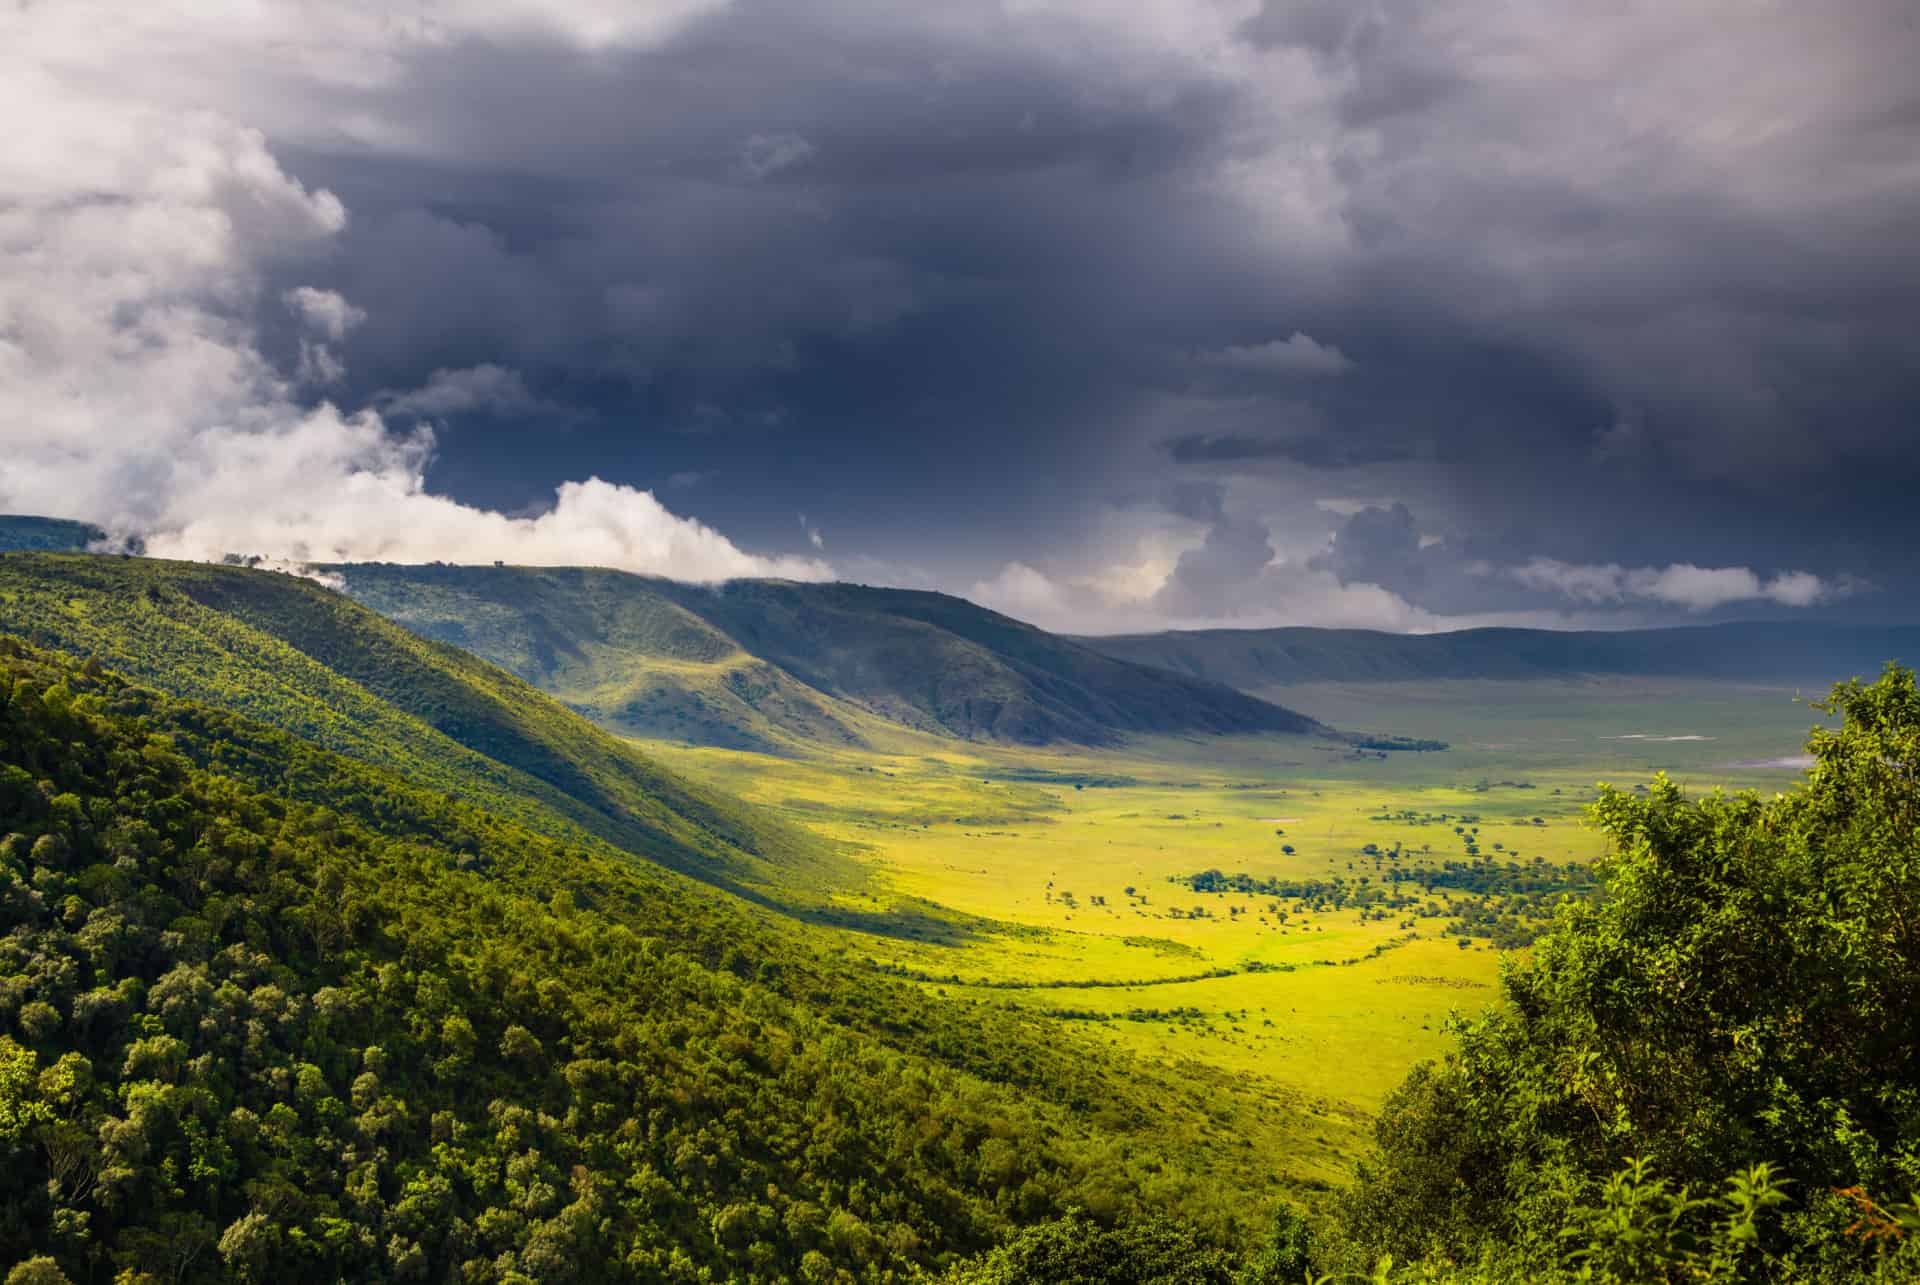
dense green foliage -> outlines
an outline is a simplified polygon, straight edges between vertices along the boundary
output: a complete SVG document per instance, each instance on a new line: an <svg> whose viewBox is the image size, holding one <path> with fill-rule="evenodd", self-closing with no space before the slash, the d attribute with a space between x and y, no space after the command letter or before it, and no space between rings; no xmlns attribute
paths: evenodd
<svg viewBox="0 0 1920 1285"><path fill-rule="evenodd" d="M1109 1229L1074 1214L1022 1232L1004 1246L953 1270L942 1280L958 1285L1295 1285L1713 1285L1801 1278L1765 1252L1761 1244L1778 1209L1788 1202L1787 1186L1770 1166L1760 1164L1731 1177L1713 1195L1699 1196L1652 1173L1645 1162L1636 1159L1600 1183L1592 1201L1568 1208L1561 1225L1533 1229L1531 1244L1498 1247L1473 1266L1435 1258L1404 1264L1385 1254L1361 1269L1317 1274L1315 1241L1304 1219L1282 1210L1262 1250L1238 1259L1196 1241L1180 1224L1152 1218ZM1863 1200L1861 1222L1866 1238L1893 1243L1920 1231L1920 1204L1890 1212ZM1904 1285L1911 1280L1897 1250L1847 1279Z"/></svg>
<svg viewBox="0 0 1920 1285"><path fill-rule="evenodd" d="M0 551L25 550L82 550L109 537L104 530L89 523L33 516L15 515L0 515Z"/></svg>
<svg viewBox="0 0 1920 1285"><path fill-rule="evenodd" d="M1034 1037L1009 1019L846 970L768 925L589 840L571 846L226 714L128 685L109 672L9 646L0 664L0 911L9 927L0 958L0 1262L50 1255L77 1280L119 1267L138 1279L787 1279L882 1278L990 1243L1012 1226L1079 1204L1109 1218L1170 1206L1218 1229L1231 1195L1128 1140L1128 1081L1089 1051ZM337 779L331 807L256 788L254 767L310 788Z"/></svg>
<svg viewBox="0 0 1920 1285"><path fill-rule="evenodd" d="M1232 1285L1239 1278L1238 1263L1232 1255L1199 1241L1187 1227L1154 1216L1108 1228L1076 1212L1062 1219L1029 1228L979 1260L958 1266L942 1278L943 1285L1030 1285L1048 1282L1127 1282L1136 1285Z"/></svg>
<svg viewBox="0 0 1920 1285"><path fill-rule="evenodd" d="M0 638L0 1264L12 1282L76 1280L888 1280L929 1272L964 1283L1369 1281L1384 1283L1912 1281L1920 1270L1920 693L1907 670L1835 691L1841 727L1814 733L1809 779L1790 795L1685 797L1671 782L1602 794L1593 811L1613 849L1595 873L1479 851L1473 816L1408 819L1452 828L1465 859L1363 847L1371 873L1284 885L1211 870L1184 880L1193 891L1417 918L1442 890L1461 929L1495 937L1553 921L1528 957L1508 962L1502 1006L1458 1025L1457 1051L1412 1075L1382 1114L1379 1149L1350 1191L1305 1223L1284 1209L1236 1110L1193 1066L1166 1071L1099 1050L1066 1024L884 974L785 895L844 874L836 852L751 808L686 784L521 681L305 581L263 572L83 556L0 556L0 626L43 647Z"/></svg>
<svg viewBox="0 0 1920 1285"><path fill-rule="evenodd" d="M744 580L709 588L603 570L378 565L336 567L350 595L428 636L454 641L624 730L724 744L776 747L781 736L844 743L861 735L852 710L942 735L1033 744L1061 741L1102 746L1133 732L1317 732L1312 720L1214 683L1128 663L944 594L848 585Z"/></svg>
<svg viewBox="0 0 1920 1285"><path fill-rule="evenodd" d="M1861 1219L1852 1191L1904 1196L1920 1182L1920 700L1912 671L1891 668L1875 685L1841 685L1832 700L1844 726L1812 733L1806 784L1788 795L1688 797L1663 777L1644 796L1605 789L1593 815L1615 846L1600 868L1608 895L1564 906L1557 926L1505 974L1506 1005L1460 1027L1458 1053L1413 1075L1379 1122L1380 1152L1352 1196L1347 1225L1365 1252L1469 1260L1493 1253L1551 1262L1555 1246L1539 1229L1561 1227L1602 1178L1633 1161L1696 1193L1763 1161L1793 1184L1776 1229L1758 1246L1772 1264L1743 1278L1864 1277L1871 1256L1845 1229ZM1629 1279L1679 1279L1678 1270Z"/></svg>
<svg viewBox="0 0 1920 1285"><path fill-rule="evenodd" d="M135 558L12 554L0 558L0 618L8 630L39 644L89 657L168 692L240 714L556 834L584 830L648 859L727 886L793 884L816 872L846 879L852 871L817 839L745 805L692 786L525 684L454 647L428 642L310 580L267 572Z"/></svg>
<svg viewBox="0 0 1920 1285"><path fill-rule="evenodd" d="M1445 920L1444 931L1463 937L1485 938L1504 950L1528 945L1553 922L1563 901L1592 895L1599 883L1594 870L1577 862L1553 864L1537 856L1525 862L1477 857L1433 863L1409 858L1410 864L1401 864L1399 852L1389 850L1390 862L1375 876L1285 879L1209 870L1173 880L1197 893L1231 893L1276 899L1269 911L1283 920L1290 913L1355 910L1379 918L1400 917L1409 924L1418 919ZM1447 894L1443 901L1434 895L1441 889Z"/></svg>

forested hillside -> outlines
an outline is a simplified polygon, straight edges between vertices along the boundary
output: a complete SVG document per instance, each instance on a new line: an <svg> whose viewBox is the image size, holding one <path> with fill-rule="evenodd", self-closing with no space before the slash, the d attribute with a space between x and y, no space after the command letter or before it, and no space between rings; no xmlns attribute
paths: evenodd
<svg viewBox="0 0 1920 1285"><path fill-rule="evenodd" d="M90 523L25 515L0 515L0 551L32 550L51 551L77 551L107 539L107 532Z"/></svg>
<svg viewBox="0 0 1920 1285"><path fill-rule="evenodd" d="M1617 841L1605 901L1572 909L1507 980L1507 1005L1461 1027L1458 1054L1413 1076L1381 1124L1381 1154L1312 1230L1285 1212L1259 1237L1231 1148L1189 1146L1169 1085L995 1011L942 1001L858 971L707 892L590 839L568 844L236 716L128 684L110 670L0 642L0 1153L0 1254L14 1280L882 1280L943 1263L952 1282L1273 1282L1346 1266L1374 1281L1911 1281L1920 1205L1911 1203L1920 1110L1915 1043L1920 698L1908 672L1839 693L1845 728L1815 735L1808 787L1775 800L1607 794L1596 813Z"/></svg>
<svg viewBox="0 0 1920 1285"><path fill-rule="evenodd" d="M1108 745L1134 733L1302 733L1322 730L1311 719L1215 683L1127 662L943 594L850 585L744 580L708 587L602 570L361 564L333 568L348 594L422 634L466 647L617 728L632 733L751 748L778 748L783 740L857 744L868 717L961 739Z"/></svg>
<svg viewBox="0 0 1920 1285"><path fill-rule="evenodd" d="M0 1012L0 1262L49 1255L73 1280L350 1279L580 1280L892 1278L1077 1204L1110 1217L1177 1209L1229 1239L1250 1211L1244 1195L1161 1148L1192 1127L1154 1105L1155 1087L1085 1049L1038 1038L1004 1015L933 1000L849 966L591 838L569 844L262 726L9 641L0 648Z"/></svg>
<svg viewBox="0 0 1920 1285"><path fill-rule="evenodd" d="M1836 690L1840 728L1816 730L1807 746L1815 766L1792 792L1693 797L1661 777L1642 789L1603 790L1591 816L1612 845L1595 892L1567 899L1529 954L1508 958L1499 1003L1455 1027L1448 1057L1415 1070L1381 1115L1377 1149L1344 1192L1277 1179L1273 1119L1312 1129L1310 1103L1278 1117L1195 1065L1139 1060L999 1002L892 977L864 956L859 931L821 925L833 890L860 872L824 842L717 792L691 787L535 689L464 652L408 633L334 591L282 574L68 554L0 556L0 1264L9 1280L906 1280L1268 1285L1314 1277L1487 1285L1519 1282L1904 1282L1920 1277L1920 693L1910 670ZM915 926L837 906L833 923L900 934Z"/></svg>
<svg viewBox="0 0 1920 1285"><path fill-rule="evenodd" d="M11 554L0 559L0 625L23 638L101 662L173 694L224 707L363 762L403 773L411 781L472 799L537 828L578 828L654 861L728 886L790 884L844 868L821 842L737 802L691 786L532 688L458 648L426 641L315 582L287 575L229 567L88 555Z"/></svg>

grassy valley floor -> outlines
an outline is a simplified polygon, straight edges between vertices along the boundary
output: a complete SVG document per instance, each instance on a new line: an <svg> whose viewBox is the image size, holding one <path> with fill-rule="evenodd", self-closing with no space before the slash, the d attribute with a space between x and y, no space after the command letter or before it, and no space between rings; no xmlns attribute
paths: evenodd
<svg viewBox="0 0 1920 1285"><path fill-rule="evenodd" d="M1448 1014L1475 1011L1493 998L1502 953L1493 937L1459 935L1460 917L1487 910L1474 888L1423 885L1415 873L1482 862L1506 870L1581 868L1601 853L1602 841L1584 822L1597 780L1636 784L1665 769L1691 788L1785 789L1796 774L1789 762L1818 716L1788 690L1622 678L1587 682L1439 683L1287 688L1287 703L1337 726L1448 740L1447 751L1372 753L1301 737L1141 738L1118 750L1007 748L897 735L875 750L826 750L801 759L647 741L647 750L682 773L769 807L848 847L871 873L834 898L848 923L876 928L848 940L877 970L1034 1015L1182 1071L1196 1104L1219 1106L1223 1147L1260 1149L1294 1188L1340 1182L1370 1143L1370 1118L1411 1065L1448 1047ZM1541 925L1555 892L1493 895L1509 926ZM1249 877L1255 888L1197 891L1186 880L1208 870ZM1385 884L1402 903L1360 903Z"/></svg>

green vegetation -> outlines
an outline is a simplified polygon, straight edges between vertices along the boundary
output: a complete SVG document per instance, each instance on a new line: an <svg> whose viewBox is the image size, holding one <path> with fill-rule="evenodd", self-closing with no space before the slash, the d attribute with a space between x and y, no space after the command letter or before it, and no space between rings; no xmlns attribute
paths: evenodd
<svg viewBox="0 0 1920 1285"><path fill-rule="evenodd" d="M942 1278L944 1285L1025 1285L1029 1282L1153 1282L1157 1285L1232 1285L1241 1277L1235 1257L1198 1240L1188 1227L1160 1218L1149 1218L1110 1228L1076 1213L1064 1219L1029 1228L980 1261L961 1265Z"/></svg>
<svg viewBox="0 0 1920 1285"><path fill-rule="evenodd" d="M1157 737L1035 747L909 727L795 677L860 743L768 721L763 749L624 741L473 655L413 635L316 583L260 571L32 553L0 556L0 641L0 1260L11 1281L253 1279L1195 1281L1902 1282L1920 1276L1920 1081L1911 1022L1919 1008L1920 698L1907 671L1840 688L1804 785L1776 795L1791 708L1773 691L1648 692L1637 707L1609 688L1547 712L1485 687L1301 691L1454 748L1384 756L1329 737ZM676 602L637 612L592 663L615 669L626 647L685 664L758 664L763 649ZM780 625L848 602L759 586L741 611ZM1665 775L1621 792L1589 783L1659 766L1765 791L1697 794ZM939 601L888 606L960 637ZM546 641L559 653L581 623L554 613Z"/></svg>
<svg viewBox="0 0 1920 1285"><path fill-rule="evenodd" d="M1690 1192L1710 1191L1727 1174L1747 1174L1744 1200L1761 1188L1753 1165L1792 1185L1761 1203L1780 1206L1778 1224L1752 1236L1742 1266L1710 1272L1707 1279L1863 1279L1876 1264L1859 1234L1866 1195L1920 1189L1920 1048L1912 1039L1920 998L1920 701L1912 671L1891 669L1875 685L1843 684L1832 697L1844 727L1814 732L1808 746L1815 762L1802 789L1765 800L1754 794L1689 799L1664 777L1644 796L1606 790L1593 812L1615 849L1599 866L1608 896L1565 906L1556 928L1502 978L1506 1003L1459 1027L1459 1049L1410 1078L1380 1119L1379 1149L1348 1201L1347 1226L1362 1254L1503 1260L1514 1274L1546 1271L1557 1250L1542 1228L1601 1229L1606 1220L1574 1212L1599 1187L1605 1205L1650 1227L1685 1223ZM1686 1270L1674 1251L1609 1270L1613 1280L1668 1280ZM1910 1252L1880 1272L1886 1280L1910 1280L1920 1264Z"/></svg>
<svg viewBox="0 0 1920 1285"><path fill-rule="evenodd" d="M104 530L89 523L24 515L0 515L0 551L33 550L82 550L109 537Z"/></svg>
<svg viewBox="0 0 1920 1285"><path fill-rule="evenodd" d="M602 732L516 679L456 648L424 640L312 581L269 572L132 558L15 554L0 558L0 614L10 631L32 642L87 657L179 696L224 708L559 835L583 830L649 859L727 886L790 884L836 870L832 852L802 832L677 779L628 743Z"/></svg>
<svg viewBox="0 0 1920 1285"><path fill-rule="evenodd" d="M783 752L798 743L864 745L901 727L967 740L1113 745L1129 734L1156 732L1317 732L1313 721L1225 687L1121 661L944 594L845 585L743 580L708 588L603 570L364 565L335 567L350 595L421 633L468 647L620 731L705 744Z"/></svg>
<svg viewBox="0 0 1920 1285"><path fill-rule="evenodd" d="M800 758L651 746L675 770L756 802L843 845L871 871L868 891L845 899L851 906L938 905L970 917L963 943L890 938L861 945L877 968L951 994L1016 1007L1163 1066L1198 1066L1221 1078L1217 1096L1260 1105L1273 1122L1250 1139L1303 1202L1319 1187L1343 1181L1369 1143L1372 1114L1413 1063L1444 1051L1448 1011L1491 999L1498 967L1491 921L1456 936L1478 894L1439 886L1419 901L1436 914L1274 904L1277 898L1226 890L1191 894L1169 880L1212 867L1260 880L1385 887L1399 848L1401 867L1473 861L1452 825L1471 815L1484 858L1533 870L1535 857L1574 880L1601 848L1582 820L1596 761L1554 764L1533 790L1477 789L1479 778L1512 779L1514 756L1496 765L1470 750L1352 761L1335 745L1289 738L1143 739L1121 750L1003 747L927 740L889 752L839 751ZM1514 915L1504 927L1524 935L1546 921Z"/></svg>
<svg viewBox="0 0 1920 1285"><path fill-rule="evenodd" d="M1228 1073L1222 1091L1315 1093L1272 1161L1302 1178L1352 1155L1340 1123L1385 1105L1361 1185L1337 1201L1295 1188L1316 1218L1318 1271L1392 1281L1911 1280L1915 1120L1887 1109L1916 1083L1899 1025L1912 1011L1911 892L1892 886L1915 869L1912 774L1920 721L1904 676L1842 694L1843 727L1815 732L1813 779L1777 800L1778 768L1727 766L1726 755L1778 750L1780 729L1808 717L1781 696L1725 689L1678 708L1689 734L1667 741L1622 735L1671 695L1653 690L1642 707L1583 715L1519 750L1476 743L1497 714L1482 710L1472 745L1373 765L1237 744L1217 767L1194 750L1024 756L1019 774L983 750L960 762L882 758L858 779L823 766L691 750L674 757L683 768L774 798L817 800L821 828L864 842L897 886L1025 928L948 953L896 943L889 959L944 993L1000 997L1003 1006L1093 1031L1117 1047ZM1064 1224L1032 1231L974 1268L980 1279L1084 1279L1086 1252L1134 1265L1132 1242ZM1489 953L1451 947L1490 926L1477 907L1522 898L1536 966L1510 955L1494 1009L1443 1029L1442 1016L1493 977ZM1671 781L1598 795L1599 834L1570 828L1595 803L1591 770L1645 764L1651 756L1750 780L1767 791L1687 800ZM1840 1061L1800 1088L1794 1077L1819 1066L1814 1036L1883 1050L1877 1063ZM1354 899L1414 896L1441 898L1446 914L1364 918ZM1634 1114L1670 1076L1694 1095L1644 1118ZM1864 1000L1878 1032L1855 1040L1836 1029L1857 1021L1842 993ZM1044 787L1101 769L1121 781L1100 790ZM1600 960L1546 984L1527 979L1562 958ZM1446 1054L1395 1090L1386 1089L1416 1057ZM1113 1279L1203 1280L1128 1267ZM1813 1156L1794 1138L1825 1131L1835 1143ZM1844 823L1823 798L1860 798ZM1796 989L1810 967L1835 989ZM1859 772L1881 773L1877 799L1861 789ZM1820 857L1775 860L1773 844ZM1884 948L1845 964L1863 940ZM960 819L994 805L992 824ZM1439 1013L1402 1006L1430 995ZM1846 1146L1884 1161L1856 1165Z"/></svg>
<svg viewBox="0 0 1920 1285"><path fill-rule="evenodd" d="M0 664L5 756L0 768L0 905L11 930L0 948L0 1149L5 1150L0 1255L50 1254L74 1278L122 1268L131 1278L462 1279L832 1279L839 1269L878 1279L989 1243L1013 1225L1077 1204L1113 1217L1170 1205L1229 1239L1242 1198L1147 1142L1154 1129L1185 1127L1152 1100L1158 1086L1088 1049L1033 1036L1017 1020L885 983L590 839L565 843L205 706L130 686L106 670L10 645ZM325 788L325 805L258 789L248 767Z"/></svg>
<svg viewBox="0 0 1920 1285"><path fill-rule="evenodd" d="M1378 734L1363 734L1351 737L1351 743L1358 750L1413 752L1439 752L1449 748L1447 742L1435 739Z"/></svg>
<svg viewBox="0 0 1920 1285"><path fill-rule="evenodd" d="M674 601L659 582L618 572L571 569L366 566L338 568L352 596L425 636L452 643L499 665L618 733L784 754L807 744L863 745L871 738L875 717L859 707L807 686L778 667L747 652L714 625Z"/></svg>
<svg viewBox="0 0 1920 1285"><path fill-rule="evenodd" d="M1340 874L1328 880L1259 879L1243 873L1225 874L1216 869L1172 880L1202 894L1227 892L1292 901L1294 914L1338 912L1351 908L1375 917L1443 918L1460 937L1487 937L1504 950L1526 946L1555 919L1559 905L1570 897L1589 896L1598 885L1593 869L1576 861L1556 866L1537 856L1524 865L1517 861L1500 862L1480 857L1431 865L1419 860L1403 865L1398 847L1382 855L1390 862L1380 882L1366 875L1351 884ZM1460 894L1442 903L1433 896L1438 889Z"/></svg>

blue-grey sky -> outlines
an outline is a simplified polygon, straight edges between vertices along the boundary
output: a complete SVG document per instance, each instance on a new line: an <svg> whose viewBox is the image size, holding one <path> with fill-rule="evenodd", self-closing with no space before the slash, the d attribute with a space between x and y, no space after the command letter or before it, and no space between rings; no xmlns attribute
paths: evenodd
<svg viewBox="0 0 1920 1285"><path fill-rule="evenodd" d="M1415 630L1494 622L1622 625L1757 616L1920 619L1920 249L1920 12L1908 0L1481 3L1477 0L1008 0L916 6L870 0L553 0L119 5L73 0L0 13L0 250L0 508L93 518L178 555L596 562L694 579L776 574L939 586L1047 625L1089 631L1208 624L1326 623Z"/></svg>

